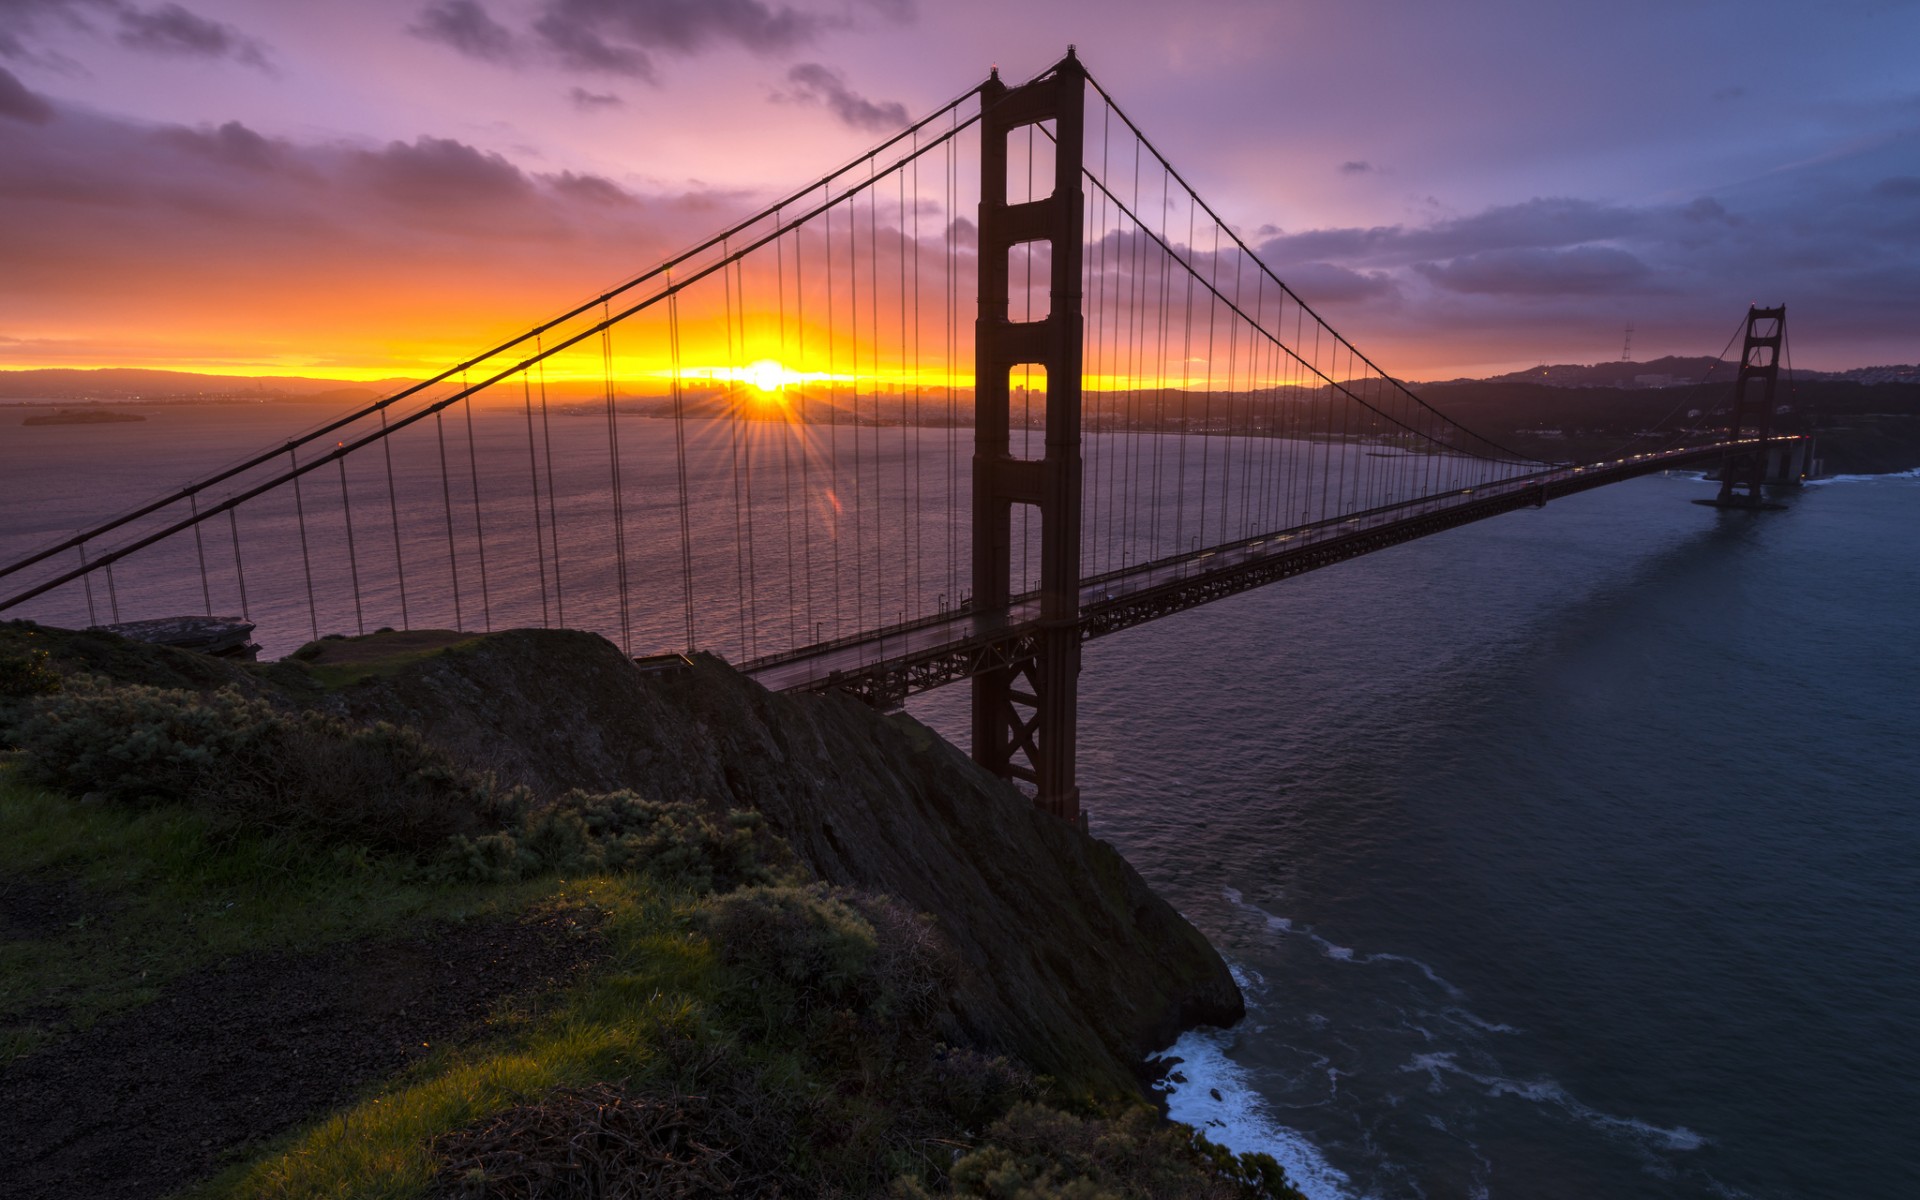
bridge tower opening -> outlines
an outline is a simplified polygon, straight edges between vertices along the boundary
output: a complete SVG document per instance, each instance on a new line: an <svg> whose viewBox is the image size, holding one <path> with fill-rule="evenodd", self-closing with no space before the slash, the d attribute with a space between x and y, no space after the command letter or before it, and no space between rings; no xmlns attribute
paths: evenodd
<svg viewBox="0 0 1920 1200"><path fill-rule="evenodd" d="M976 436L972 468L972 603L987 617L1007 613L1013 597L1013 506L1037 509L1041 538L1040 621L1027 656L974 677L972 684L972 751L974 759L993 773L1033 785L1039 806L1068 820L1079 820L1079 793L1075 778L1077 679L1080 667L1079 584L1081 562L1083 287L1084 194L1081 186L1086 75L1072 48L1050 73L1029 84L1009 89L995 73L983 87L975 376ZM1053 190L1047 197L1013 204L1007 198L1009 138L1015 131L1044 122L1053 123ZM1046 378L1044 455L1038 459L1014 457L1010 440L1011 376L1022 365L1043 366ZM1044 319L1016 322L1009 320L1009 254L1016 246L1045 241L1051 250L1050 304Z"/></svg>

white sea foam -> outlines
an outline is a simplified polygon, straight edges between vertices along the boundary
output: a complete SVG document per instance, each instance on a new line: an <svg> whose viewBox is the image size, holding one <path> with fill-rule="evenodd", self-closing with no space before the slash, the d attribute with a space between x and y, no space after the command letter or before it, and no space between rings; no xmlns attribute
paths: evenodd
<svg viewBox="0 0 1920 1200"><path fill-rule="evenodd" d="M1340 945L1308 929L1297 928L1291 918L1275 915L1257 905L1245 902L1240 891L1224 887L1222 895L1230 904L1263 920L1267 928L1273 932L1305 936L1319 946L1324 956L1332 960L1360 964L1399 963L1411 966L1455 1000L1464 998L1464 992L1442 977L1428 964L1414 957L1388 952L1362 954L1350 947ZM1504 1030L1508 1029L1473 1019L1487 1029Z"/></svg>
<svg viewBox="0 0 1920 1200"><path fill-rule="evenodd" d="M1807 486L1822 486L1845 483L1857 483L1880 482L1889 480L1912 479L1920 478L1920 468L1905 471L1876 474L1849 474L1829 476L1805 481Z"/></svg>
<svg viewBox="0 0 1920 1200"><path fill-rule="evenodd" d="M1351 1200L1350 1177L1330 1164L1305 1137L1276 1123L1263 1100L1252 1087L1245 1070L1226 1055L1225 1042L1230 1035L1222 1031L1187 1031L1163 1056L1181 1060L1174 1071L1184 1082L1172 1082L1164 1088L1170 1117L1202 1132L1209 1140L1236 1153L1261 1152L1271 1155L1284 1169L1294 1185L1311 1200Z"/></svg>
<svg viewBox="0 0 1920 1200"><path fill-rule="evenodd" d="M1672 1151L1693 1151L1705 1146L1707 1138L1684 1127L1661 1127L1630 1117L1619 1116L1598 1110L1572 1096L1553 1080L1518 1080L1473 1071L1459 1065L1452 1053L1415 1054L1400 1070L1411 1073L1426 1073L1431 1081L1431 1091L1445 1091L1444 1074L1457 1075L1479 1085L1492 1097L1509 1096L1539 1104L1551 1104L1591 1127L1627 1136L1658 1149Z"/></svg>
<svg viewBox="0 0 1920 1200"><path fill-rule="evenodd" d="M1505 1023L1488 1021L1463 1008L1457 1007L1450 1007L1444 1010L1446 1015L1459 1019L1485 1032L1507 1034L1520 1034L1523 1030Z"/></svg>

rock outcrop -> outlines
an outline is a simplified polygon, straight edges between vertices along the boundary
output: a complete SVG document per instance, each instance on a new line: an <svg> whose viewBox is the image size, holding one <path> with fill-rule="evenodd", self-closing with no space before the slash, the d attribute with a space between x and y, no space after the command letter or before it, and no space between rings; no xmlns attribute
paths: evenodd
<svg viewBox="0 0 1920 1200"><path fill-rule="evenodd" d="M907 715L883 715L844 697L790 697L770 693L714 660L697 657L691 672L643 674L602 637L576 632L523 630L494 635L334 693L332 700L351 716L408 723L472 761L543 790L628 788L662 798L697 798L759 810L822 879L893 894L936 917L967 965L953 1014L971 1039L1014 1053L1038 1069L1106 1094L1131 1088L1138 1061L1192 1024L1231 1024L1244 1012L1237 988L1218 954L1110 846L1036 810L1029 801Z"/></svg>

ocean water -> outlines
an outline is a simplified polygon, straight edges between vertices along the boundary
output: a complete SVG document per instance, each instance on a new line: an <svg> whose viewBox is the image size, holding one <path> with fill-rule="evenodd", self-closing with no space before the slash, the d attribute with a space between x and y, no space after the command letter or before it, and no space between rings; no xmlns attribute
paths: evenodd
<svg viewBox="0 0 1920 1200"><path fill-rule="evenodd" d="M1081 777L1092 825L1209 935L1242 979L1250 1014L1241 1027L1181 1038L1172 1110L1234 1148L1274 1150L1314 1197L1916 1197L1920 1183L1920 478L1850 479L1807 488L1778 513L1723 513L1689 504L1713 486L1686 478L1645 478L1420 541L1089 644L1082 678ZM913 706L933 725L960 734L965 698L936 693Z"/></svg>
<svg viewBox="0 0 1920 1200"><path fill-rule="evenodd" d="M1170 1109L1232 1147L1275 1151L1313 1197L1918 1197L1920 1193L1920 477L1848 479L1806 488L1770 514L1721 513L1688 503L1712 491L1698 479L1651 477L1401 546L1088 644L1081 684L1080 773L1091 824L1215 942L1243 982L1250 1016L1235 1030L1191 1032L1177 1043ZM0 430L0 561L318 421L322 412L214 407L152 410L148 423ZM358 464L348 478L310 487L316 605L309 607L290 497L269 498L240 525L259 640L281 654L320 630L398 623L399 585L371 560L393 542L382 473ZM430 513L400 535L415 626L452 623L448 582L463 580L469 626L480 585L467 528L477 498L491 539L493 625L540 622L549 593L510 565L539 551L525 496L505 487L444 496L432 441L395 451L400 506ZM599 421L554 419L568 623L617 633ZM666 422L633 421L623 435L635 588L673 568L678 534ZM701 619L752 569L719 550L741 523L722 472L733 451L723 431L694 429ZM870 597L868 617L919 591L952 593L966 556L930 499L913 547L924 575ZM194 547L121 570L121 591L194 612L203 598ZM531 467L518 416L505 410L479 420L481 478L520 480ZM800 611L702 624L734 654L816 620L857 622L860 612ZM899 430L868 435L890 481L918 440L936 485L952 434ZM340 565L345 529L319 506L350 488L366 559L361 614ZM910 710L964 746L966 695L957 687L913 700ZM635 605L635 639L681 637L677 593ZM821 565L864 543L814 502L797 527L816 530ZM238 591L223 538L208 534L213 606L237 612ZM793 543L766 474L756 535L772 556ZM87 604L72 587L25 614L84 624ZM866 530L875 562L894 552Z"/></svg>

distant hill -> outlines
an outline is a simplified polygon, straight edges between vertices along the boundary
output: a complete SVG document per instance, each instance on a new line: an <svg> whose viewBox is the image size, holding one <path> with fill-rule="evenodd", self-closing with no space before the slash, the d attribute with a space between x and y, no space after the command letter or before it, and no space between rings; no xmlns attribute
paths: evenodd
<svg viewBox="0 0 1920 1200"><path fill-rule="evenodd" d="M294 376L255 377L205 374L151 369L107 368L103 369L35 369L0 372L0 399L97 399L118 401L205 398L331 400L370 399L406 387L413 380L395 379L362 382Z"/></svg>
<svg viewBox="0 0 1920 1200"><path fill-rule="evenodd" d="M1457 379L1422 385L1432 387L1501 383L1539 385L1562 388L1608 388L1624 390L1660 389L1698 384L1712 368L1712 379L1731 380L1738 361L1717 363L1713 357L1681 357L1669 356L1645 362L1614 361L1583 365L1576 364L1542 365L1485 379ZM1867 384L1894 383L1920 383L1920 365L1889 365L1856 368L1835 373L1797 369L1791 373L1797 381L1840 381Z"/></svg>

